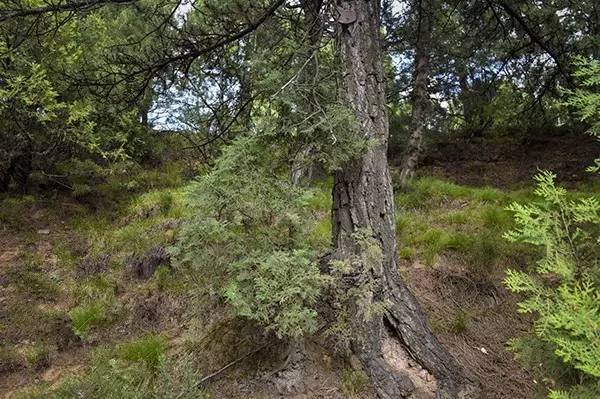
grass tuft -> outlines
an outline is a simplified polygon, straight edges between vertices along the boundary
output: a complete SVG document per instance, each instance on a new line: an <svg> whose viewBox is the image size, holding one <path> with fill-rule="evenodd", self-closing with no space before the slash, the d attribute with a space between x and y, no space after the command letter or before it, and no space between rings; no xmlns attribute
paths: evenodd
<svg viewBox="0 0 600 399"><path fill-rule="evenodd" d="M342 374L342 392L348 397L352 398L357 397L362 394L366 391L369 385L369 379L366 373L362 370L345 369Z"/></svg>
<svg viewBox="0 0 600 399"><path fill-rule="evenodd" d="M167 349L167 342L165 338L159 335L150 334L137 340L120 344L117 348L117 352L120 359L130 362L144 364L150 371L157 371L159 366L163 360Z"/></svg>

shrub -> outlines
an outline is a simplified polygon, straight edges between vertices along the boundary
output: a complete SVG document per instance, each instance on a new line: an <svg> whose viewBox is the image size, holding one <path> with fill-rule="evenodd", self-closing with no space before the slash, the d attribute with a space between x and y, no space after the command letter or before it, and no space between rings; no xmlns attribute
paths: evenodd
<svg viewBox="0 0 600 399"><path fill-rule="evenodd" d="M600 263L600 201L595 197L568 200L566 190L555 185L554 180L555 176L549 172L544 172L536 176L537 186L535 192L541 200L530 204L513 203L508 209L513 211L517 227L504 236L510 241L532 244L543 248L544 254L537 263L532 273L514 270L508 270L505 283L510 290L523 295L524 299L519 305L519 312L535 314L534 335L531 339L539 341L537 347L546 349L539 356L546 358L541 362L554 363L559 360L563 366L560 374L553 375L550 368L542 370L546 378L551 379L559 389L551 392L552 398L592 398L600 380L600 292L599 288L600 278L598 267ZM527 353L522 351L524 345L518 340L512 343L513 349L519 352L521 357L527 357Z"/></svg>
<svg viewBox="0 0 600 399"><path fill-rule="evenodd" d="M280 336L298 337L307 332L313 332L316 328L316 312L312 307L315 303L320 291L321 279L318 268L309 254L301 250L296 250L290 253L278 251L264 255L249 256L246 260L235 262L233 278L225 292L226 299L235 308L239 315L258 321L268 329L273 329Z"/></svg>
<svg viewBox="0 0 600 399"><path fill-rule="evenodd" d="M260 143L256 137L240 137L225 149L212 171L192 185L188 193L188 201L195 214L181 229L178 242L170 250L175 266L191 273L198 284L217 288L238 315L258 322L264 327L282 336L296 337L314 330L316 314L313 308L323 282L316 265L316 253L309 248L311 240L315 241L315 233L310 227L315 218L306 205L307 194L305 190L290 184L285 167L279 162L281 148Z"/></svg>
<svg viewBox="0 0 600 399"><path fill-rule="evenodd" d="M579 58L574 62L577 69L574 75L580 82L580 86L576 91L567 92L569 95L566 103L575 108L581 120L590 124L589 133L600 138L600 93L598 90L600 87L600 61L591 59ZM588 170L594 172L600 172L600 158L595 160L595 165L590 167Z"/></svg>

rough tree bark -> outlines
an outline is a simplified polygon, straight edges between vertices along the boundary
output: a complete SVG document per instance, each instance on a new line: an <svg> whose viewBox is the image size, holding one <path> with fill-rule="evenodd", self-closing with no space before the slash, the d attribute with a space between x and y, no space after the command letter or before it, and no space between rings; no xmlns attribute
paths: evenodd
<svg viewBox="0 0 600 399"><path fill-rule="evenodd" d="M428 95L427 84L428 86L429 64L429 60L428 49L431 39L433 24L434 0L418 0L416 6L418 14L418 24L415 51L412 100L411 123L410 121L411 131L403 157L399 181L400 187L405 187L413 177L420 157L422 152L423 138L425 134L427 121Z"/></svg>
<svg viewBox="0 0 600 399"><path fill-rule="evenodd" d="M381 248L382 256L378 263L361 265L342 279L349 289L362 292L359 298L352 299L348 307L350 315L350 329L353 334L351 349L370 377L378 397L383 399L424 397L451 398L464 397L466 384L460 367L444 349L428 327L426 319L418 303L403 281L397 269L393 195L386 154L388 135L388 121L385 99L383 70L379 39L379 0L342 0L337 2L338 16L338 49L342 72L340 93L341 99L353 109L364 136L378 142L359 158L349 162L336 172L334 178L332 217L334 258L342 260L355 260L362 250L355 238L356 232L367 231ZM364 309L369 306L384 307L383 311L368 312Z"/></svg>

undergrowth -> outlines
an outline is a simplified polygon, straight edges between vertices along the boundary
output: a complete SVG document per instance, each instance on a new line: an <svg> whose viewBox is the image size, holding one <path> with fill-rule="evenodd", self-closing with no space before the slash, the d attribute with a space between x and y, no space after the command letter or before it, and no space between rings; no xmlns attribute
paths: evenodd
<svg viewBox="0 0 600 399"><path fill-rule="evenodd" d="M210 398L197 386L197 373L190 358L185 356L173 357L166 356L166 342L158 336L148 336L119 345L115 348L103 347L96 350L92 358L91 365L86 372L80 375L72 375L64 379L56 386L41 386L25 389L15 395L15 399L70 399L75 398L98 399L112 398L127 399L195 399Z"/></svg>
<svg viewBox="0 0 600 399"><path fill-rule="evenodd" d="M419 262L429 266L434 266L439 262L441 257L451 257L477 279L488 279L500 270L518 261L521 256L533 256L533 249L516 243L508 243L502 239L502 234L514 226L511 214L504 208L511 202L531 198L533 194L529 189L503 190L491 187L469 187L459 185L432 177L422 177L413 181L407 189L396 196L397 213L396 222L399 257L414 262Z"/></svg>

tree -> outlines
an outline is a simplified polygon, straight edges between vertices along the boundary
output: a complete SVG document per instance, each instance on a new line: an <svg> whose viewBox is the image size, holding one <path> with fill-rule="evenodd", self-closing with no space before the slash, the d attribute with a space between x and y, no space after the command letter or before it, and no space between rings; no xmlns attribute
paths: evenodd
<svg viewBox="0 0 600 399"><path fill-rule="evenodd" d="M411 132L406 147L402 162L399 185L402 187L406 186L409 181L413 176L420 156L422 152L423 139L427 125L427 111L429 100L428 86L429 64L429 46L431 39L433 26L435 0L419 0L416 7L418 16L417 33L414 62L414 78L412 96L412 105L410 126Z"/></svg>
<svg viewBox="0 0 600 399"><path fill-rule="evenodd" d="M360 293L349 303L351 329L354 333L351 349L361 361L371 378L380 398L409 397L415 389L415 370L397 370L385 359L383 347L389 328L396 345L400 345L405 356L411 356L434 376L437 382L437 397L457 397L465 382L462 372L457 364L443 348L430 330L419 305L400 277L397 266L393 191L387 161L388 122L385 98L385 86L379 36L380 22L379 1L347 0L338 5L337 34L339 56L342 69L340 95L342 99L355 113L360 131L374 143L364 154L348 162L334 174L333 202L332 215L334 258L353 264L346 276L349 287ZM366 258L360 254L377 247L379 256ZM361 233L367 235L366 242L358 237Z"/></svg>

